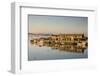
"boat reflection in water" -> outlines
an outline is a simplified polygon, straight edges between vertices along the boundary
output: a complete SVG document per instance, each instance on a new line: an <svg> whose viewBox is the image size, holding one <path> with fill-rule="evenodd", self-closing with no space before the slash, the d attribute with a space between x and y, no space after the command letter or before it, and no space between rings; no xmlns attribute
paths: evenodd
<svg viewBox="0 0 100 76"><path fill-rule="evenodd" d="M66 35L64 34L62 35L52 35L44 37L40 37L36 36L36 37L32 35L32 36L29 37L29 46L28 59L29 61L34 60L45 60L60 59L68 59L83 58L88 58L88 42L87 44L88 39L87 41L88 38L83 35L85 34L69 34L71 35L67 34Z"/></svg>
<svg viewBox="0 0 100 76"><path fill-rule="evenodd" d="M54 49L56 49L60 51L70 52L83 53L84 53L84 51L87 47L87 45L81 46L79 46L75 44L65 44L67 45L63 44L59 44L61 43L56 44L54 43L55 44L47 43L35 43L30 40L31 44L32 44L36 45L40 47L44 46L49 47L53 50Z"/></svg>

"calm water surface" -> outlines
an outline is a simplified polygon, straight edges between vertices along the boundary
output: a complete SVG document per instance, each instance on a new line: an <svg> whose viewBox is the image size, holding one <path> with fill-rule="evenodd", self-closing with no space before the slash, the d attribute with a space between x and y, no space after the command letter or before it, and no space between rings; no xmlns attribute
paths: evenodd
<svg viewBox="0 0 100 76"><path fill-rule="evenodd" d="M61 59L74 59L83 58L87 58L88 56L88 48L84 49L82 49L84 50L80 52L76 52L73 50L74 51L67 50L63 50L62 48L62 50L54 48L54 49L50 47L44 46L40 47L34 44L30 43L30 39L32 38L29 38L29 42L28 51L28 59L29 61L36 60L48 60Z"/></svg>

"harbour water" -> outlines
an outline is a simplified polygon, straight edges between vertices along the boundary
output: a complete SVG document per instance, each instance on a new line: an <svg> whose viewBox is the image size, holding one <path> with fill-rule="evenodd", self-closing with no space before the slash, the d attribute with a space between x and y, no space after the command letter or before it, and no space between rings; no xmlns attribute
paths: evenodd
<svg viewBox="0 0 100 76"><path fill-rule="evenodd" d="M29 36L29 40L28 43L29 41L28 50L28 59L29 61L38 60L49 60L64 59L77 59L84 58L88 58L88 48L83 48L85 49L81 48L74 48L76 47L72 45L68 46L59 46L57 45L53 46L49 45L45 46L47 45L41 46L34 44L33 45L30 41L33 37L34 36Z"/></svg>

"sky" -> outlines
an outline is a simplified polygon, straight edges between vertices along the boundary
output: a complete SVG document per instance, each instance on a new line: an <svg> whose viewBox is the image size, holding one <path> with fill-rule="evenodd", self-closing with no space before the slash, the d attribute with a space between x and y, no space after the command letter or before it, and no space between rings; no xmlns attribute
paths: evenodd
<svg viewBox="0 0 100 76"><path fill-rule="evenodd" d="M28 15L28 21L29 33L82 33L87 34L88 30L88 18L86 17L77 17L73 16L75 17L71 16L52 16L48 15L50 16L44 15Z"/></svg>

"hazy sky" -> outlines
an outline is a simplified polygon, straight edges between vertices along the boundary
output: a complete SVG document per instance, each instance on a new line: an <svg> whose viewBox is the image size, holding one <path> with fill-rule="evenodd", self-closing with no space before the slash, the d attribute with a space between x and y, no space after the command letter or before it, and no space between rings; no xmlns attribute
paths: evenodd
<svg viewBox="0 0 100 76"><path fill-rule="evenodd" d="M29 33L85 33L86 34L88 30L88 18L86 17L78 17L64 16L50 16L36 15L31 15L27 16L29 17Z"/></svg>

